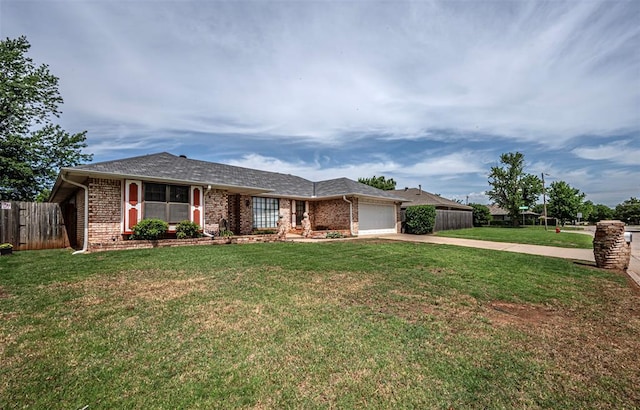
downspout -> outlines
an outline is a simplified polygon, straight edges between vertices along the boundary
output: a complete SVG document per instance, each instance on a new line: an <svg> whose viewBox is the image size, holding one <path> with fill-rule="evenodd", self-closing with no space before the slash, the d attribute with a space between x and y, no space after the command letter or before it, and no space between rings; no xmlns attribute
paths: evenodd
<svg viewBox="0 0 640 410"><path fill-rule="evenodd" d="M211 233L206 232L206 207L205 202L206 198L206 194L210 192L211 190L211 185L208 185L204 195L203 196L203 235L214 239L214 235L210 234Z"/></svg>
<svg viewBox="0 0 640 410"><path fill-rule="evenodd" d="M84 217L84 230L83 249L73 252L72 255L76 255L77 254L86 252L88 249L88 239L89 229L88 225L89 221L88 222L89 216L89 204L88 187L65 178L64 173L62 171L60 175L62 180L70 184L84 189L85 196Z"/></svg>
<svg viewBox="0 0 640 410"><path fill-rule="evenodd" d="M345 195L343 195L343 200L348 203L349 203L350 207L349 218L350 216L350 232L351 236L355 236L353 230L353 204L351 201L347 200Z"/></svg>

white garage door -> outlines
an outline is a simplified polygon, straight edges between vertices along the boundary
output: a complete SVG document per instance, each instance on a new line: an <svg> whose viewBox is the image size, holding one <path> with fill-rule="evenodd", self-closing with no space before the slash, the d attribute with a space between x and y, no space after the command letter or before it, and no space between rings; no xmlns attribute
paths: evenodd
<svg viewBox="0 0 640 410"><path fill-rule="evenodd" d="M363 202L359 202L358 208L359 230L359 235L370 235L377 234L396 233L396 212L395 205L369 203Z"/></svg>

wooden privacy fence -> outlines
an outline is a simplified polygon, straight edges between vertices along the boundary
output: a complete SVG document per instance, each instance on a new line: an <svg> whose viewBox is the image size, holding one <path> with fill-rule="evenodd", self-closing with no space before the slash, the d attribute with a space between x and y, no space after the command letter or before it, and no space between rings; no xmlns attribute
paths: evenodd
<svg viewBox="0 0 640 410"><path fill-rule="evenodd" d="M446 210L436 209L436 218L434 231L452 230L456 229L473 228L473 215L471 211L453 210Z"/></svg>
<svg viewBox="0 0 640 410"><path fill-rule="evenodd" d="M45 249L64 248L69 246L69 241L62 213L58 203L41 203L2 201L0 212L0 243L10 243L14 246L14 250L28 250Z"/></svg>

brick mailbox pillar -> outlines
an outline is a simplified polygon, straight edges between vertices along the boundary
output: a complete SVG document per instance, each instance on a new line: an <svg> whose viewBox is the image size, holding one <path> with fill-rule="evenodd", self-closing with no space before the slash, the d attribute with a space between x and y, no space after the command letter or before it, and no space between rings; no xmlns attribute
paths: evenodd
<svg viewBox="0 0 640 410"><path fill-rule="evenodd" d="M613 269L626 271L629 265L631 253L631 248L624 235L625 229L623 222L615 220L604 221L598 222L593 242L594 250L594 255L597 267L607 269Z"/></svg>

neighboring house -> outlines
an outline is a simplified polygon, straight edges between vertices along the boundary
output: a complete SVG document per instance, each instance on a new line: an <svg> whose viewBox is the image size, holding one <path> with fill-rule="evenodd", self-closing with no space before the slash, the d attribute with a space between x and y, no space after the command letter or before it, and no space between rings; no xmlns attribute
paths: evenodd
<svg viewBox="0 0 640 410"><path fill-rule="evenodd" d="M489 210L492 217L492 221L490 222L500 222L500 223L509 221L511 220L507 211L497 205L493 204L489 205L488 206Z"/></svg>
<svg viewBox="0 0 640 410"><path fill-rule="evenodd" d="M396 195L405 199L401 206L402 212L402 219L404 222L404 212L407 206L422 205L433 205L436 209L436 222L435 231L469 228L473 227L473 208L425 191L420 188L406 188L402 190L389 191Z"/></svg>
<svg viewBox="0 0 640 410"><path fill-rule="evenodd" d="M492 223L499 224L511 223L511 219L507 211L497 205L493 204L492 205L488 205L488 207L492 216ZM541 223L538 221L540 214L530 211L525 211L522 213L521 211L519 218L519 222L523 222L523 214L524 218L525 224L535 225L537 223Z"/></svg>
<svg viewBox="0 0 640 410"><path fill-rule="evenodd" d="M124 240L132 233L132 227L145 218L158 218L168 222L172 231L181 220L189 220L203 227L205 233L216 234L225 228L240 236L262 229L275 229L279 216L283 216L293 229L301 226L304 212L308 212L313 229L346 230L355 235L395 233L400 231L400 206L402 199L392 192L382 190L345 178L314 182L292 175L245 168L190 159L166 153L155 154L61 169L49 200L61 204L72 244L90 248L92 244Z"/></svg>

